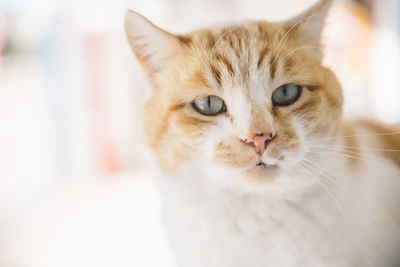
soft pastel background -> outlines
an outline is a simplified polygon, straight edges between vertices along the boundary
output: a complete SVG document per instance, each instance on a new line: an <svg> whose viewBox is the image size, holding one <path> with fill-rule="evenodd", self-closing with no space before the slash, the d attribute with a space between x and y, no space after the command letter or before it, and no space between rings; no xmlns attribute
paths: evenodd
<svg viewBox="0 0 400 267"><path fill-rule="evenodd" d="M228 21L241 21L245 19L266 19L275 21L287 18L310 6L316 0L145 0L0 0L0 267L42 267L141 266L152 267L173 266L173 259L161 224L160 201L153 178L154 168L149 156L141 130L141 107L148 92L143 73L129 50L123 31L123 17L127 8L139 11L155 23L173 32L185 32L197 27ZM373 0L353 1L337 0L330 17L325 35L326 53L325 63L336 71L344 87L346 99L345 114L371 116L390 123L400 123L400 2L396 0Z"/></svg>

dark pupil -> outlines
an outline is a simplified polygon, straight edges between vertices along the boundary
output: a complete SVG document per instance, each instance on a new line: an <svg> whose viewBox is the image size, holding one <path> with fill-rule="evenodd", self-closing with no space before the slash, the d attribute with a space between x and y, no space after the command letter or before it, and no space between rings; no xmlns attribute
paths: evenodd
<svg viewBox="0 0 400 267"><path fill-rule="evenodd" d="M208 108L211 108L211 97L209 96L208 95L207 100Z"/></svg>
<svg viewBox="0 0 400 267"><path fill-rule="evenodd" d="M288 96L287 91L287 89L285 85L283 88L283 93L286 98Z"/></svg>

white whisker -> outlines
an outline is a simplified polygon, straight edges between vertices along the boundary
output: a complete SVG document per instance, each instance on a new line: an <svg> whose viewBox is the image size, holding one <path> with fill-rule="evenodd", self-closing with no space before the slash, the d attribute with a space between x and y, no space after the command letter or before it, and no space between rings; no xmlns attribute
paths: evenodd
<svg viewBox="0 0 400 267"><path fill-rule="evenodd" d="M346 196L350 198L359 210L364 218L368 218L365 211L361 206L357 200L346 190L345 190L343 186L332 177L329 176L325 173L318 169L319 168L328 173L332 173L326 169L319 166L318 167L312 164L312 162L306 159L303 160L305 160L304 164L308 164L309 168L313 169L336 185ZM378 232L377 231L377 230L373 225L372 223L368 221L368 223L374 231ZM347 180L351 180L346 177L344 177L340 175L338 175L339 177L344 178Z"/></svg>
<svg viewBox="0 0 400 267"><path fill-rule="evenodd" d="M352 149L356 149L374 151L393 152L400 152L400 150L398 149L387 149L371 147L353 146L338 145L334 145L326 144L327 145L313 146L311 147L324 148L335 148Z"/></svg>
<svg viewBox="0 0 400 267"><path fill-rule="evenodd" d="M350 150L351 149L342 148L328 147L330 148L320 147L321 148L313 147L320 151L329 152L337 152L337 153L341 152L355 155L361 157L358 159L362 160L362 158L369 158L377 161L381 161L382 163L382 157L380 157L373 155L366 154Z"/></svg>
<svg viewBox="0 0 400 267"><path fill-rule="evenodd" d="M396 132L386 133L378 133L374 134L372 133L368 134L352 135L342 136L338 136L326 138L322 138L315 141L309 143L316 143L322 141L326 141L339 139L343 138L360 137L367 137L380 136L395 135L400 134L400 131Z"/></svg>
<svg viewBox="0 0 400 267"><path fill-rule="evenodd" d="M276 56L272 62L271 65L273 65L278 57L280 52L281 47L283 43L283 42L291 31L296 27L302 23L315 16L315 14L314 14L300 20L291 27L283 36L280 40L277 46L276 55Z"/></svg>
<svg viewBox="0 0 400 267"><path fill-rule="evenodd" d="M326 157L326 154L333 156L336 156L350 158L355 159L366 162L366 163L375 165L376 166L380 168L384 171L386 172L387 170L388 169L384 166L368 159L355 156L346 154L343 154L335 151L331 151L327 150L328 151L324 151L324 153L319 153L315 151L311 151L307 152L310 153L318 155L325 155ZM389 176L396 177L392 175L391 175ZM365 157L365 155L362 156Z"/></svg>
<svg viewBox="0 0 400 267"><path fill-rule="evenodd" d="M343 209L340 204L334 196L333 194L325 184L321 181L314 175L303 166L301 164L297 166L299 167L299 168L310 175L314 178L315 178L315 182L316 182L322 186L328 193L329 195L336 205L339 211L342 215L346 223L348 222L348 219L343 210Z"/></svg>
<svg viewBox="0 0 400 267"><path fill-rule="evenodd" d="M232 28L228 30L223 33L218 37L213 46L211 50L211 52L213 52L218 42L227 34L231 32L232 32L233 28Z"/></svg>
<svg viewBox="0 0 400 267"><path fill-rule="evenodd" d="M303 47L299 47L295 49L294 49L285 55L282 59L282 61L286 60L288 56L298 51L299 50L308 48L312 49L323 50L319 47L315 46L301 46Z"/></svg>

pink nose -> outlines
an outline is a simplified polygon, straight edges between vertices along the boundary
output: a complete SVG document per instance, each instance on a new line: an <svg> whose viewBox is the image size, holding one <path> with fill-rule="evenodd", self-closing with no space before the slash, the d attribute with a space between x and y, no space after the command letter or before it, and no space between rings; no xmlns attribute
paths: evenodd
<svg viewBox="0 0 400 267"><path fill-rule="evenodd" d="M263 133L249 134L243 141L252 146L258 154L262 155L266 149L271 139L272 140L275 136L275 134L271 132L267 134Z"/></svg>

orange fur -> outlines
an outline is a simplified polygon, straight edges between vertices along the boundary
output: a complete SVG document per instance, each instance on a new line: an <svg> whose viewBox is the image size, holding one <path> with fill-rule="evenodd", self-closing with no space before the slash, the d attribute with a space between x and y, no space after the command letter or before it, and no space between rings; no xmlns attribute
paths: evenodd
<svg viewBox="0 0 400 267"><path fill-rule="evenodd" d="M331 1L327 0L321 2L308 11L290 21L279 23L272 23L261 21L253 21L222 27L214 27L198 30L185 35L175 35L167 34L165 40L173 49L173 56L160 60L160 67L152 67L151 59L153 55L142 52L135 43L135 38L129 38L132 48L146 69L154 88L154 93L145 107L145 131L151 147L155 151L161 165L166 172L172 173L185 161L190 159L190 155L196 152L208 130L212 128L219 116L228 116L233 124L237 118L231 116L229 103L227 106L228 112L214 117L201 115L194 110L191 103L198 98L210 95L222 97L227 93L234 95L238 89L248 98L254 98L249 79L256 72L279 85L294 83L302 86L302 96L294 103L286 107L260 106L252 106L249 125L252 132L272 128L276 129L277 135L269 144L265 154L269 157L278 157L284 149L297 151L302 145L294 128L295 118L301 117L305 122L305 128L316 136L331 137L339 133L343 100L341 86L332 71L321 65L321 50L314 34L306 31L318 31L322 29L323 19L314 19L319 13L325 13ZM214 160L220 164L236 168L254 165L256 161L253 148L241 142L238 136L231 136L214 146ZM398 137L381 138L383 147L399 148ZM347 139L347 146L358 146L357 139ZM374 124L375 130L389 131L385 126ZM399 163L398 154L385 153ZM352 133L351 128L343 128L345 133ZM165 34L160 29L156 28L157 34ZM358 153L359 149L353 148L353 152Z"/></svg>

